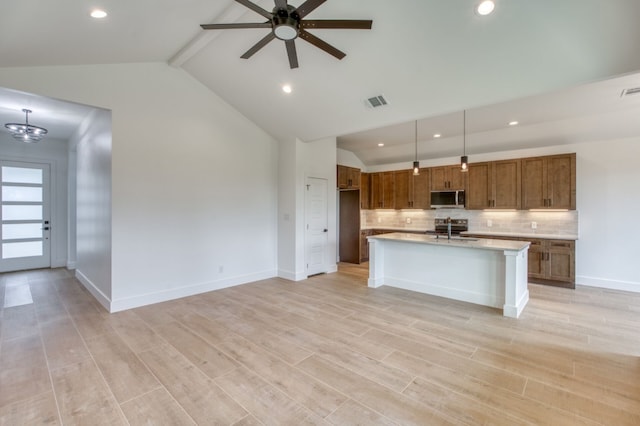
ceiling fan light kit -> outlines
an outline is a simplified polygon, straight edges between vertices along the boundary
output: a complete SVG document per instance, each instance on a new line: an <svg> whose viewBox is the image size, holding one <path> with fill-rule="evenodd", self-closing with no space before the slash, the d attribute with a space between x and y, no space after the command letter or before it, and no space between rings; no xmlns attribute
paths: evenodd
<svg viewBox="0 0 640 426"><path fill-rule="evenodd" d="M48 132L47 129L29 124L28 119L28 115L33 112L28 109L21 109L25 114L25 123L6 123L5 126L11 133L14 138L22 142L31 143L39 142Z"/></svg>
<svg viewBox="0 0 640 426"><path fill-rule="evenodd" d="M220 29L257 28L270 28L271 32L260 40L240 57L247 60L275 38L284 41L291 69L298 68L298 61L295 43L295 38L300 38L317 47L338 59L343 59L347 55L338 49L310 33L305 29L372 29L372 20L308 20L302 19L327 0L307 0L297 8L288 4L286 0L274 0L275 8L270 12L248 0L235 0L237 2L268 19L266 23L255 23L204 24L200 26L205 30Z"/></svg>

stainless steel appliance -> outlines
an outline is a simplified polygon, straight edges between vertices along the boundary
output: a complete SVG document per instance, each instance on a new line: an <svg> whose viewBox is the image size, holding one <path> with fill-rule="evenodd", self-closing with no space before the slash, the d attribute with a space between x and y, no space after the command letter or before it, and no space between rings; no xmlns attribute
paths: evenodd
<svg viewBox="0 0 640 426"><path fill-rule="evenodd" d="M459 236L463 232L468 231L468 219L461 219L439 218L435 218L434 223L435 227L435 231L431 231L427 233L440 235L447 236L449 232L449 224L451 227L451 235Z"/></svg>
<svg viewBox="0 0 640 426"><path fill-rule="evenodd" d="M450 190L448 191L431 191L431 209L442 208L465 208L465 190Z"/></svg>

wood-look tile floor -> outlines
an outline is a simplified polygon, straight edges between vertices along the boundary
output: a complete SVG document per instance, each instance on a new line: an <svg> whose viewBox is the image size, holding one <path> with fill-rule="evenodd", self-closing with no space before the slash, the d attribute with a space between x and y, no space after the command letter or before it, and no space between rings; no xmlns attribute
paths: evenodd
<svg viewBox="0 0 640 426"><path fill-rule="evenodd" d="M109 315L65 269L0 274L0 297L26 292L5 291L7 287L28 285L33 302L15 306L0 299L0 425L60 424L77 425L121 424L140 425L302 425L306 424L365 425L438 425L442 424L533 425L640 425L640 295L578 286L576 290L530 285L531 301L519 320L505 318L496 310L391 288L366 288L366 269L360 266L341 265L338 273L318 276L296 283L277 278Z"/></svg>

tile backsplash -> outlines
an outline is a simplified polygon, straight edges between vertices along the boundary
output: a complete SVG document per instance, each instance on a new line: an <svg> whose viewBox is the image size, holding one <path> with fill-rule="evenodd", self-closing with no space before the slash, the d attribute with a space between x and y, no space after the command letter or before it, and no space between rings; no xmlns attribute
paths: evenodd
<svg viewBox="0 0 640 426"><path fill-rule="evenodd" d="M579 235L578 216L578 211L543 212L539 211L497 211L453 209L439 209L435 210L361 210L361 228L382 228L420 230L430 230L434 228L434 218L465 218L469 220L469 231L474 232L523 233L530 234ZM533 222L535 229L531 226Z"/></svg>

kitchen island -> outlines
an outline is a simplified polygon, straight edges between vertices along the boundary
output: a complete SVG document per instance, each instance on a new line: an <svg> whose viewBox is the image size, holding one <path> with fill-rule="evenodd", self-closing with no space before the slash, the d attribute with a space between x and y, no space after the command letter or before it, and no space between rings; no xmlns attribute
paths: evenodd
<svg viewBox="0 0 640 426"><path fill-rule="evenodd" d="M527 263L529 242L460 237L439 237L428 235L396 232L368 237L370 260L368 286L375 288L385 285L502 309L504 316L518 318L530 298L527 287Z"/></svg>

